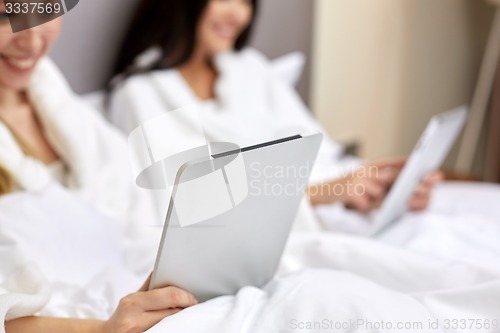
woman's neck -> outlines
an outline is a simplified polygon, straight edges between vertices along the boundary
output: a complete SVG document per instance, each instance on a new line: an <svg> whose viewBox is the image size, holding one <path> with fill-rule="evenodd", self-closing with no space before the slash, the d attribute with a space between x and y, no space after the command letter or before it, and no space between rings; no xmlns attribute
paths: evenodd
<svg viewBox="0 0 500 333"><path fill-rule="evenodd" d="M181 74L198 98L202 100L207 100L215 98L215 85L217 77L217 72L211 62L210 56L204 53L196 52L186 64L180 66L179 70Z"/></svg>

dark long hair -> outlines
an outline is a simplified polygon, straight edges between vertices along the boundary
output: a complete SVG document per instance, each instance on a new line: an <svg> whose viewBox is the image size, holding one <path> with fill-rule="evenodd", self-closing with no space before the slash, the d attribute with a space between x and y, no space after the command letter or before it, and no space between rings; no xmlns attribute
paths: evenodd
<svg viewBox="0 0 500 333"><path fill-rule="evenodd" d="M197 26L210 0L141 0L137 13L133 20L123 41L113 72L113 77L120 75L129 76L141 72L157 69L165 69L179 66L189 61L195 50ZM158 47L161 52L160 56L145 68L134 68L134 62L138 56L153 47ZM255 20L258 0L252 0L253 10L253 16L250 24L241 34L234 45L236 50L241 50L247 43Z"/></svg>

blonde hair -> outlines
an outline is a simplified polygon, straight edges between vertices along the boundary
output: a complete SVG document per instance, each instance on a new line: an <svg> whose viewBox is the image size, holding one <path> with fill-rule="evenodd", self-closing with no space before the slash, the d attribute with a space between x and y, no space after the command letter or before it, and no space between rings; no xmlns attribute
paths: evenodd
<svg viewBox="0 0 500 333"><path fill-rule="evenodd" d="M7 194L12 192L14 185L14 179L10 173L4 168L0 165L0 196Z"/></svg>
<svg viewBox="0 0 500 333"><path fill-rule="evenodd" d="M14 188L15 182L14 178L10 172L0 165L0 196L8 194L12 192ZM0 116L0 123L4 124L9 131L10 131L16 142L25 155L33 157L39 159L38 154L25 142L7 122Z"/></svg>

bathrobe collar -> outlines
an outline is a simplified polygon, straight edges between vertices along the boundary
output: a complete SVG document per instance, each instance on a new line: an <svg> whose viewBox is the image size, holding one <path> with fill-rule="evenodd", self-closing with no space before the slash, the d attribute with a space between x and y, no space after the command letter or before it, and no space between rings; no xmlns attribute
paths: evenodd
<svg viewBox="0 0 500 333"><path fill-rule="evenodd" d="M217 100L208 101L218 103L222 109L241 108L241 105L246 105L245 100L251 105L255 104L255 91L261 92L256 85L260 82L267 69L265 64L266 62L259 53L251 49L246 49L238 53L234 52L221 53L213 57L213 61L219 76L215 86ZM148 74L155 84L157 89L161 92L160 96L167 105L174 109L193 104L206 103L197 97L188 84L177 69L165 70L154 71ZM251 70L241 65L242 63L252 66ZM168 89L173 86L177 89Z"/></svg>
<svg viewBox="0 0 500 333"><path fill-rule="evenodd" d="M85 152L85 134L88 130L84 122L79 121L78 112L84 112L76 101L76 97L55 65L48 59L42 59L36 69L28 90L28 98L32 103L42 125L46 138L70 170L69 187L77 189L90 181L90 177L95 170L90 160L91 154ZM45 188L52 180L50 173L46 165L39 161L24 154L9 131L4 124L0 124L0 163L12 174L18 185L22 190L39 191Z"/></svg>

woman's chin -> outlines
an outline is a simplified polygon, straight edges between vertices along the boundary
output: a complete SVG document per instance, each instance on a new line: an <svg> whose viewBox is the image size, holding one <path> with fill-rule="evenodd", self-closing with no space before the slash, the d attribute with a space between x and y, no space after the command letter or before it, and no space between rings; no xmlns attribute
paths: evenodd
<svg viewBox="0 0 500 333"><path fill-rule="evenodd" d="M0 85L1 89L5 89L13 91L17 91L21 92L27 90L29 86L29 80L10 80L0 79Z"/></svg>
<svg viewBox="0 0 500 333"><path fill-rule="evenodd" d="M234 49L234 43L217 43L216 45L212 45L211 49L211 53L214 54L224 53L233 51Z"/></svg>

